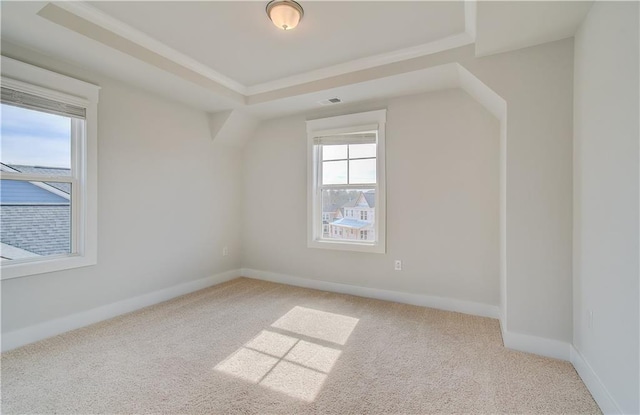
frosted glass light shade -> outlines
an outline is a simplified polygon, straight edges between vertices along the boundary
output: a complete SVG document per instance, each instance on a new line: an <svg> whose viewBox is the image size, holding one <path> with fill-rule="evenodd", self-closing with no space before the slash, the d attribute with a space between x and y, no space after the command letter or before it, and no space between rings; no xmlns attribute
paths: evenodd
<svg viewBox="0 0 640 415"><path fill-rule="evenodd" d="M296 28L304 13L302 7L297 2L290 0L274 0L267 4L266 11L269 17L276 27L285 30L290 30Z"/></svg>

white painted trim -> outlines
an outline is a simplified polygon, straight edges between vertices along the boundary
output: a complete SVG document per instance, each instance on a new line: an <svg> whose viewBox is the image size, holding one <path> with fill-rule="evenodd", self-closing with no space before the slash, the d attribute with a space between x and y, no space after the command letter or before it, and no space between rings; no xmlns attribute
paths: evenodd
<svg viewBox="0 0 640 415"><path fill-rule="evenodd" d="M85 108L90 104L89 100L46 88L16 80L3 76L1 80L2 87L25 93L42 97L55 101L74 105ZM3 56L3 66L5 63L5 59L10 59Z"/></svg>
<svg viewBox="0 0 640 415"><path fill-rule="evenodd" d="M500 121L500 162L499 173L500 203L499 215L500 221L500 236L499 240L500 254L499 268L500 272L500 293L501 323L504 329L507 325L507 211L507 111L507 101L499 95L460 64L456 63L457 77L459 87L466 92ZM465 2L465 7L471 7L469 2Z"/></svg>
<svg viewBox="0 0 640 415"><path fill-rule="evenodd" d="M470 44L474 41L468 33L464 32L427 43L407 48L355 60L283 78L273 81L253 85L246 88L247 96L264 93L342 75L349 73L368 69L387 64L394 63L441 52Z"/></svg>
<svg viewBox="0 0 640 415"><path fill-rule="evenodd" d="M34 253L17 247L0 242L0 257L1 255L4 261L4 257L5 258L13 260L17 260L27 258L38 258L41 256Z"/></svg>
<svg viewBox="0 0 640 415"><path fill-rule="evenodd" d="M464 4L465 24L465 32L469 35L471 39L475 42L476 37L477 23L477 0L465 0Z"/></svg>
<svg viewBox="0 0 640 415"><path fill-rule="evenodd" d="M368 253L386 253L386 184L385 161L386 109L344 115L306 121L307 136L307 247ZM376 183L374 188L376 192L375 217L375 241L371 243L365 243L353 240L346 241L322 239L322 207L320 178L322 177L322 165L319 160L319 151L315 142L316 138L328 135L338 135L371 130L376 130ZM355 185L340 185L346 189L353 189Z"/></svg>
<svg viewBox="0 0 640 415"><path fill-rule="evenodd" d="M1 62L0 69L3 77L2 82L3 85L19 91L43 96L50 99L81 106L86 107L91 104L98 104L100 86L95 85L32 65L27 64L17 60L9 58L5 56L0 56Z"/></svg>
<svg viewBox="0 0 640 415"><path fill-rule="evenodd" d="M526 352L567 361L570 361L570 350L571 344L566 342L526 334L511 332L502 327L502 331L504 346L510 349Z"/></svg>
<svg viewBox="0 0 640 415"><path fill-rule="evenodd" d="M236 92L245 95L247 94L247 88L240 83L214 70L198 61L183 54L161 42L111 16L92 6L84 1L61 1L55 3L55 5L86 20L141 46L199 74Z"/></svg>
<svg viewBox="0 0 640 415"><path fill-rule="evenodd" d="M569 361L571 356L570 350L573 346L569 343L520 333L516 333L507 331L507 325L505 315L503 310L501 310L499 319L501 332L504 346L507 348L562 360Z"/></svg>
<svg viewBox="0 0 640 415"><path fill-rule="evenodd" d="M6 351L76 329L83 327L162 302L193 292L237 278L240 274L240 270L235 269L193 281L187 282L139 296L109 304L89 310L37 324L25 328L2 334L2 352Z"/></svg>
<svg viewBox="0 0 640 415"><path fill-rule="evenodd" d="M1 82L17 89L82 106L86 109L84 128L80 131L78 123L72 122L72 175L69 180L73 184L71 202L72 206L72 230L75 230L72 239L72 254L59 257L52 256L40 259L5 261L1 264L0 280L15 278L79 267L94 265L97 263L97 165L98 132L97 128L98 116L97 109L100 87L86 82L2 56L1 61ZM45 176L22 174L22 178L26 179L30 177L37 181ZM55 181L67 181L66 177L51 180ZM6 177L11 177L12 173L4 173Z"/></svg>
<svg viewBox="0 0 640 415"><path fill-rule="evenodd" d="M45 182L66 183L75 184L75 179L71 176L42 176L31 174L13 173L15 172L5 171L6 167L2 165L2 173L1 171L0 176L4 180L25 181L29 182L35 186L49 192L66 199L66 200L70 200L70 194L49 185Z"/></svg>
<svg viewBox="0 0 640 415"><path fill-rule="evenodd" d="M402 49L358 59L254 85L247 86L174 49L162 42L103 12L84 1L66 1L64 2L55 2L55 6L99 26L108 31L128 40L181 66L197 73L212 81L246 97L273 91L346 74L441 52L474 43L475 39L475 1L469 6L465 1L465 31L457 34L426 43Z"/></svg>
<svg viewBox="0 0 640 415"><path fill-rule="evenodd" d="M284 274L252 269L242 268L241 275L249 278L326 291L382 300L433 308L492 318L498 318L498 306L449 298L386 290L304 278Z"/></svg>
<svg viewBox="0 0 640 415"><path fill-rule="evenodd" d="M571 348L570 357L571 362L579 375L604 414L622 414L623 412L620 407L611 395L606 387L588 362L580 352L572 344Z"/></svg>
<svg viewBox="0 0 640 415"><path fill-rule="evenodd" d="M473 98L489 111L495 118L502 122L506 122L507 112L507 101L474 75L462 65L456 62L456 67L459 87L465 91Z"/></svg>

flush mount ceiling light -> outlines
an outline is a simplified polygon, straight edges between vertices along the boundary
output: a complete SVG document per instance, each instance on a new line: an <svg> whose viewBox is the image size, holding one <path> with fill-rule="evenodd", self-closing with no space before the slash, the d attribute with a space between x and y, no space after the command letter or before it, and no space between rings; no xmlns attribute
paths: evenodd
<svg viewBox="0 0 640 415"><path fill-rule="evenodd" d="M271 0L266 7L266 12L272 22L279 28L285 30L289 30L294 29L302 18L304 14L303 8L296 1L290 0Z"/></svg>

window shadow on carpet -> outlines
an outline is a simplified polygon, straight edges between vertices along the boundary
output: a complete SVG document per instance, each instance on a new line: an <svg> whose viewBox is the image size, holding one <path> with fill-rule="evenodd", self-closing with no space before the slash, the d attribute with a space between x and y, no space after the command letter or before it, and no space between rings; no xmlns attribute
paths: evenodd
<svg viewBox="0 0 640 415"><path fill-rule="evenodd" d="M226 359L215 366L215 370L307 402L313 402L342 352L339 346L344 346L359 321L357 318L296 306L272 324L270 328L263 330Z"/></svg>

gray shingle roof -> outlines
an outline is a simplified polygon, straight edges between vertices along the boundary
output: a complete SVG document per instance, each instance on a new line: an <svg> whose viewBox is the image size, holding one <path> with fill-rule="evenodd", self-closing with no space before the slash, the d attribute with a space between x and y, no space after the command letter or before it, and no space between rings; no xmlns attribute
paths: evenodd
<svg viewBox="0 0 640 415"><path fill-rule="evenodd" d="M70 176L70 169L66 168L47 167L33 166L21 165L9 164L5 165L22 173L31 174L41 174L51 176ZM47 182L47 184L68 194L70 193L70 183Z"/></svg>
<svg viewBox="0 0 640 415"><path fill-rule="evenodd" d="M339 205L337 204L324 204L323 207L323 213L329 213L334 212L339 209Z"/></svg>
<svg viewBox="0 0 640 415"><path fill-rule="evenodd" d="M47 167L23 165L9 164L6 165L10 167L19 171L23 173L36 174L43 174L51 176L70 176L70 169L68 168Z"/></svg>
<svg viewBox="0 0 640 415"><path fill-rule="evenodd" d="M375 208L375 191L369 191L364 193L364 196L367 202L371 208Z"/></svg>
<svg viewBox="0 0 640 415"><path fill-rule="evenodd" d="M343 208L347 207L355 207L357 203L358 199L359 198L356 198L349 201L342 206Z"/></svg>
<svg viewBox="0 0 640 415"><path fill-rule="evenodd" d="M371 190L366 192L361 192L361 195L363 195L370 208L375 208L375 190ZM344 208L356 207L359 199L359 195L357 198L351 200L343 205L343 209Z"/></svg>
<svg viewBox="0 0 640 415"><path fill-rule="evenodd" d="M44 205L22 205L18 206L6 205L0 207L0 235L3 243L41 255L49 255L70 253L70 206Z"/></svg>

